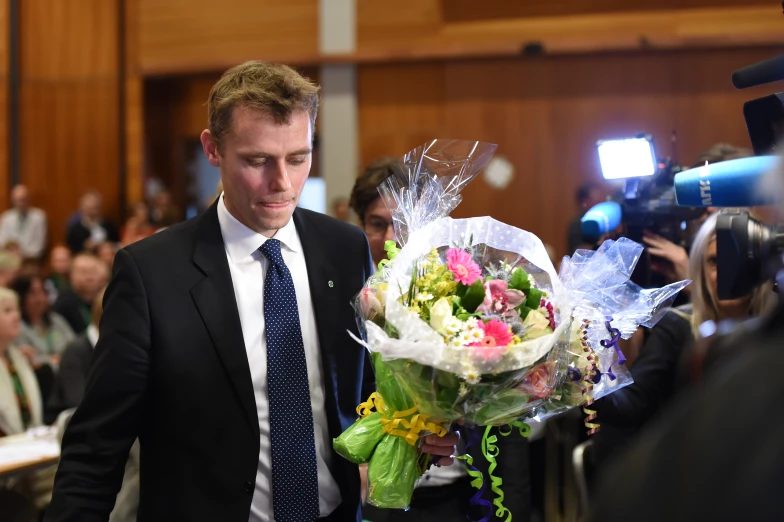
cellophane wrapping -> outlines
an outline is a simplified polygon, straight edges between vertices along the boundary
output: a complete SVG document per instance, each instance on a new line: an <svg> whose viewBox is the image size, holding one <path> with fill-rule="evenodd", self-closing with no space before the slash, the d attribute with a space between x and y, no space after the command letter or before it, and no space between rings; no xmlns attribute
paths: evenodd
<svg viewBox="0 0 784 522"><path fill-rule="evenodd" d="M362 343L373 353L380 395L386 398L385 379L392 375L399 404L385 400L382 412L370 413L366 403L365 416L335 442L338 452L357 462L370 462L368 501L377 506L406 508L413 485L410 474L423 472L422 460L398 432L394 435L389 425L396 412L407 413L402 428L423 435L435 425L446 427L454 421L481 426L499 426L530 418L543 419L596 399L632 382L617 342L630 337L639 325L652 327L666 311L685 281L657 289L643 289L629 280L643 247L626 238L606 242L596 251L580 251L564 259L558 275L541 241L533 234L488 217L453 219L447 216L461 200L460 191L482 170L496 148L493 144L437 139L406 154L401 163L401 173L389 179L379 190L393 218L400 249L388 244L390 260L369 280L354 302ZM404 494L378 500L382 477L394 477ZM359 444L348 455L341 450L359 429L367 430L367 445ZM400 445L409 445L405 453L380 456L381 444Z"/></svg>

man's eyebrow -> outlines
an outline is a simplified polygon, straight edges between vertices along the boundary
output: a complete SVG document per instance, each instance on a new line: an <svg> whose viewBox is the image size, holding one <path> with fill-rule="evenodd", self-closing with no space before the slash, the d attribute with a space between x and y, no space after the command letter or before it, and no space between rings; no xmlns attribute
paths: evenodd
<svg viewBox="0 0 784 522"><path fill-rule="evenodd" d="M272 159L276 157L275 155L265 152L256 152L240 153L241 156L245 158L252 159L257 158ZM307 155L312 153L312 148L305 148L287 154L287 157Z"/></svg>

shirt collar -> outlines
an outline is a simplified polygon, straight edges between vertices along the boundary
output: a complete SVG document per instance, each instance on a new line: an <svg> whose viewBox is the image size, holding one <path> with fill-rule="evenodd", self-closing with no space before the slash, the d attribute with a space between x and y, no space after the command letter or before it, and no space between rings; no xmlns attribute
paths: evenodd
<svg viewBox="0 0 784 522"><path fill-rule="evenodd" d="M87 328L86 334L94 349L96 345L98 340L99 334L98 328L94 323L90 323Z"/></svg>
<svg viewBox="0 0 784 522"><path fill-rule="evenodd" d="M224 200L223 194L220 195L217 209L219 222L225 246L230 257L235 262L252 255L261 247L268 238L252 230L236 219L227 209ZM276 232L274 239L279 240L284 248L294 252L301 251L301 246L294 222L292 217L285 226Z"/></svg>

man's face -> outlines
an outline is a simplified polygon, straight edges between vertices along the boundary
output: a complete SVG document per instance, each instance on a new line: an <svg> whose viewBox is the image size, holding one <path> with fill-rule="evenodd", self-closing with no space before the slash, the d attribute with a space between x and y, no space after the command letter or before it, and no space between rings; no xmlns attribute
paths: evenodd
<svg viewBox="0 0 784 522"><path fill-rule="evenodd" d="M12 203L15 208L23 212L29 209L30 203L29 192L27 188L21 185L15 187L12 192L11 197Z"/></svg>
<svg viewBox="0 0 784 522"><path fill-rule="evenodd" d="M78 256L74 258L71 270L71 284L74 291L86 301L91 302L107 282L108 274L108 270L104 263L96 257L88 256Z"/></svg>
<svg viewBox="0 0 784 522"><path fill-rule="evenodd" d="M386 259L387 255L384 246L386 241L395 239L391 213L384 203L381 197L378 197L369 205L365 213L364 220L364 230L367 236L374 264L378 264L381 260Z"/></svg>
<svg viewBox="0 0 784 522"><path fill-rule="evenodd" d="M81 203L81 213L86 217L90 219L96 219L100 216L101 210L101 201L99 197L91 194L84 197Z"/></svg>
<svg viewBox="0 0 784 522"><path fill-rule="evenodd" d="M233 109L231 128L224 138L221 153L207 130L202 133L202 144L208 159L212 165L220 168L226 206L230 213L242 223L259 233L271 237L290 220L311 167L312 133L310 118L306 111L298 111L292 114L289 122L281 125L264 113L243 107Z"/></svg>

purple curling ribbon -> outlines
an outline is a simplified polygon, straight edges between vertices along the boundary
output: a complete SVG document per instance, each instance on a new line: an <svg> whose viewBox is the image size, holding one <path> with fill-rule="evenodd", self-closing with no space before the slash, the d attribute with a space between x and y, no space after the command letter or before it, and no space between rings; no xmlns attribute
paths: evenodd
<svg viewBox="0 0 784 522"><path fill-rule="evenodd" d="M567 378L572 382L580 382L582 379L582 375L579 369L574 367L569 367L567 370Z"/></svg>
<svg viewBox="0 0 784 522"><path fill-rule="evenodd" d="M625 364L626 359L618 343L621 337L619 329L611 327L612 317L607 317L606 319L605 326L612 337L608 340L604 340L600 341L601 346L607 348L612 347L615 349L618 360L613 366L616 364ZM610 367L606 373L614 381L616 378L612 371L612 367Z"/></svg>
<svg viewBox="0 0 784 522"><path fill-rule="evenodd" d="M487 514L482 518L475 522L489 522L493 514L492 503L482 497L486 489L487 481L483 475L482 485L470 499L471 506L479 506L486 508ZM463 427L460 432L467 432L467 443L465 449L466 455L471 446L480 446L482 438L475 427ZM471 464L466 461L466 467L474 474L482 474L479 470Z"/></svg>

